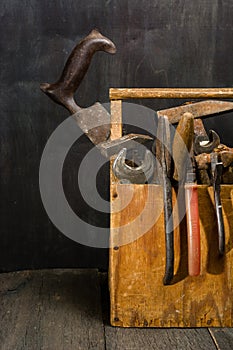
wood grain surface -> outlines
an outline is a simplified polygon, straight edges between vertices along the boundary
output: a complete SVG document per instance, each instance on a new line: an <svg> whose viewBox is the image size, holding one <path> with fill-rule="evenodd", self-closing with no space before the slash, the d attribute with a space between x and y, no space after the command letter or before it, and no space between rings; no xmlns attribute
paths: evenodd
<svg viewBox="0 0 233 350"><path fill-rule="evenodd" d="M215 345L209 334L207 329L129 329L113 328L108 326L105 327L106 345L106 349L117 350L139 350L143 349L148 350L172 350L176 349L195 350L215 350Z"/></svg>
<svg viewBox="0 0 233 350"><path fill-rule="evenodd" d="M233 215L231 194L232 186L223 185L221 193L226 234L226 254L223 259L218 257L217 244L217 226L214 208L207 186L198 186L201 235L201 274L197 277L189 277L187 271L187 241L185 220L181 220L181 224L176 229L174 234L175 242L175 276L172 286L163 286L162 282L164 273L165 253L165 245L162 206L162 189L156 185L129 185L117 184L113 186L115 195L112 199L112 207L116 212L111 214L111 241L115 249L110 249L110 283L111 305L111 324L116 326L133 327L185 327L232 326L232 300L233 296L232 283L232 265L233 253L232 249ZM126 206L126 198L131 198L130 202ZM176 195L173 191L174 207ZM182 196L179 200L182 204ZM113 205L117 199L117 205ZM181 214L177 212L174 216Z"/></svg>
<svg viewBox="0 0 233 350"><path fill-rule="evenodd" d="M172 99L176 98L180 99L205 98L226 98L233 99L233 88L227 88L110 88L110 100L137 99L144 99L155 98Z"/></svg>
<svg viewBox="0 0 233 350"><path fill-rule="evenodd" d="M19 272L0 275L0 346L1 350L37 350L84 349L93 349L104 350L104 330L103 330L99 288L97 270L88 270L84 271L74 270L48 270L46 271L37 271Z"/></svg>
<svg viewBox="0 0 233 350"><path fill-rule="evenodd" d="M213 328L209 330L211 335L212 335L213 339L215 342L217 349L231 350L233 346L233 329L231 328Z"/></svg>
<svg viewBox="0 0 233 350"><path fill-rule="evenodd" d="M0 275L0 350L77 350L101 349L112 350L142 350L159 349L170 350L179 349L196 350L203 349L212 350L216 349L224 350L233 349L233 328L192 329L168 329L136 328L138 329L113 327L109 326L109 310L108 279L106 273L99 273L95 270L64 270L57 270L25 271Z"/></svg>

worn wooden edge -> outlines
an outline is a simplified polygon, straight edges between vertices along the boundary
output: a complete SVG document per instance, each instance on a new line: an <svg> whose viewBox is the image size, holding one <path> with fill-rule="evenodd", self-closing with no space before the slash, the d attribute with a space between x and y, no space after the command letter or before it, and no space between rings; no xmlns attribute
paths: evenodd
<svg viewBox="0 0 233 350"><path fill-rule="evenodd" d="M111 140L114 140L122 136L122 101L120 100L118 101L111 101Z"/></svg>
<svg viewBox="0 0 233 350"><path fill-rule="evenodd" d="M163 98L165 99L176 98L180 99L181 98L195 98L233 98L233 88L229 87L230 88L110 88L109 93L110 100L135 99Z"/></svg>
<svg viewBox="0 0 233 350"><path fill-rule="evenodd" d="M113 140L120 138L122 135L122 102L121 100L119 101L111 101L110 110L111 108L111 116L110 135L110 139ZM110 192L111 190L111 184L115 182L116 180L114 175L112 171L112 166L115 158L113 155L110 160Z"/></svg>
<svg viewBox="0 0 233 350"><path fill-rule="evenodd" d="M121 137L122 135L122 101L120 100L118 101L111 101L110 110L111 108L111 123L110 136L111 140L114 140ZM113 155L110 160L110 198L114 198L114 188L113 184L117 181L112 171L112 166L115 158ZM109 276L112 276L113 267L111 263L111 257L113 249L112 246L112 237L110 234L109 243L110 248L109 251ZM109 289L111 284L110 279L109 281ZM112 202L110 199L110 207ZM112 307L112 303L111 302L110 308ZM110 314L112 314L112 312L110 309Z"/></svg>

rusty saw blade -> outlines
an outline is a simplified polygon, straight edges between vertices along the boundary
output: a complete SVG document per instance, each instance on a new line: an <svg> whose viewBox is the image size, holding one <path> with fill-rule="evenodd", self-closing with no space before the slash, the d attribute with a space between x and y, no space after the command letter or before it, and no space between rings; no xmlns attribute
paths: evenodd
<svg viewBox="0 0 233 350"><path fill-rule="evenodd" d="M179 119L180 121L182 115L187 112L192 114L195 118L199 118L228 111L233 110L233 102L226 101L212 100L205 100L207 101L202 101L183 105L176 107L174 107L157 111L157 113L158 117L162 115L162 116L166 115L168 118L169 122L174 124L179 122Z"/></svg>

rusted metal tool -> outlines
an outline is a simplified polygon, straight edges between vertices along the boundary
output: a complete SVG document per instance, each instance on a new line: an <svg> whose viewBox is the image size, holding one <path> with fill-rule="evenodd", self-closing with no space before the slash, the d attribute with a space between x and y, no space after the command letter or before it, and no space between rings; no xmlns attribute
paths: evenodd
<svg viewBox="0 0 233 350"><path fill-rule="evenodd" d="M194 117L191 113L187 112L182 115L177 127L176 130L173 141L172 152L174 164L174 171L173 178L177 181L182 181L186 173L186 168L188 160L189 162L190 157L189 153L191 149L193 143L194 131Z"/></svg>
<svg viewBox="0 0 233 350"><path fill-rule="evenodd" d="M223 166L223 162L219 160L221 157L221 153L213 151L218 147L220 143L220 139L217 133L213 131L210 132L214 136L210 142L206 145L201 145L197 139L195 143L195 148L196 154L202 155L203 160L203 154L210 155L205 157L205 161L210 161L211 165L211 180L213 187L214 191L215 207L217 219L218 230L219 252L220 256L224 254L225 246L225 234L224 227L222 210L221 199L220 195L221 187L220 188Z"/></svg>
<svg viewBox="0 0 233 350"><path fill-rule="evenodd" d="M233 102L226 101L210 100L186 104L180 106L162 110L157 112L158 116L162 115L166 115L168 118L170 123L178 123L185 113L191 113L195 119L194 120L194 129L195 139L197 136L199 141L204 141L208 144L210 138L211 140L211 133L209 136L207 135L202 121L200 118L207 117L212 115L221 113L229 111L233 109ZM182 154L186 150L182 147L177 147L177 149L173 149L173 155L175 166L173 178L177 181L179 180L179 173L182 169ZM200 158L199 155L197 160L198 170L198 179L200 183L210 185L210 178L207 170L208 168ZM226 155L225 158L230 162L231 157ZM177 140L174 144L178 144ZM215 139L216 146L218 142L217 143Z"/></svg>
<svg viewBox="0 0 233 350"><path fill-rule="evenodd" d="M219 144L218 146L214 151L218 153L220 157L219 160L223 163L223 167L225 168L231 166L233 162L233 148L231 148L223 144Z"/></svg>
<svg viewBox="0 0 233 350"><path fill-rule="evenodd" d="M210 130L209 133L207 142L203 143L203 138L199 136L196 136L194 142L194 150L195 154L207 153L211 153L214 149L218 147L220 143L220 138L218 134L213 130Z"/></svg>
<svg viewBox="0 0 233 350"><path fill-rule="evenodd" d="M114 155L118 154L123 148L127 148L127 150L136 148L136 144L135 142L142 144L152 140L153 138L148 135L140 134L127 134L118 139L114 140L108 140L97 145L96 145L99 149L101 153L104 157L109 158Z"/></svg>
<svg viewBox="0 0 233 350"><path fill-rule="evenodd" d="M188 268L190 276L196 276L200 274L200 228L199 221L198 196L196 178L194 164L188 169L186 178L185 189L186 207L187 227L188 249ZM173 146L173 156L175 163L175 169L179 169L180 177L177 171L174 172L174 178L181 181L182 177L182 170L186 168L185 166L184 149L179 141L179 137L181 136L188 151L190 151L194 133L194 124L190 124L191 116L187 115L186 119L183 115L180 120L175 134ZM208 139L206 135L203 124L199 122L195 130L196 132L194 146L194 150L196 154L203 152L212 152L220 143L220 139L216 132L210 130ZM201 168L207 175L206 181L208 181L208 176L207 169ZM206 142L203 144L203 139ZM186 159L187 157L187 151L186 153Z"/></svg>
<svg viewBox="0 0 233 350"><path fill-rule="evenodd" d="M218 233L218 244L219 252L220 256L224 255L225 249L225 234L223 218L221 199L220 195L221 189L221 180L222 174L223 164L220 160L219 162L219 157L218 153L214 152L212 152L210 156L211 156L211 165L212 183L214 191L215 208L216 212L217 219Z"/></svg>
<svg viewBox="0 0 233 350"><path fill-rule="evenodd" d="M194 122L194 135L199 137L199 141L209 141L202 120L199 118L207 117L212 115L221 113L229 111L233 109L233 102L226 101L212 100L207 100L199 102L190 103L176 107L171 108L157 111L158 116L162 115L166 115L168 118L170 123L177 124L185 113L191 113L195 119ZM210 179L206 167L202 161L198 161L198 173L199 181L203 184L210 184ZM183 151L182 147L181 149L173 152L173 156L176 160L177 167L175 167L174 178L176 180L178 180L178 175L179 169L183 169L179 164L179 159L180 155ZM166 91L166 97L173 96L171 90L171 95L168 94L168 91ZM182 93L184 89L177 89ZM219 97L221 96L221 92L219 89ZM217 97L216 95L212 95L212 97ZM199 97L205 97L204 95ZM178 157L175 156L178 155Z"/></svg>
<svg viewBox="0 0 233 350"><path fill-rule="evenodd" d="M157 169L158 182L162 185L163 189L164 213L165 238L166 250L166 257L165 272L163 280L163 284L167 285L171 284L174 274L174 235L173 228L172 205L172 190L171 179L172 175L171 170L171 150L170 127L169 122L167 117L162 115L158 117L158 122L156 138L153 145L152 150L154 152L157 159L157 164L160 164L160 169Z"/></svg>
<svg viewBox="0 0 233 350"><path fill-rule="evenodd" d="M126 164L126 159L127 149L123 148L119 153L116 158L113 164L113 172L116 177L120 180L120 183L126 183L143 184L148 183L154 172L154 158L152 154L149 150L146 150L145 154L144 159L139 166L135 167L129 166L131 165Z"/></svg>
<svg viewBox="0 0 233 350"><path fill-rule="evenodd" d="M225 101L209 100L204 101L191 103L163 110L157 112L157 115L166 115L168 118L170 123L177 123L182 117L185 113L191 113L195 119L194 122L194 131L195 135L199 137L199 141L208 141L208 137L204 129L204 126L200 118L207 117L212 115L221 113L229 111L233 109L233 102ZM207 171L208 167L204 163L199 157L197 162L198 168L198 173L199 181L203 184L210 185L210 179ZM177 167L175 167L174 179L178 181L178 174L176 168L182 169L182 167L179 167L179 161L180 151L182 154L183 150L179 150L173 152L173 156L176 160ZM178 157L175 157L177 153Z"/></svg>
<svg viewBox="0 0 233 350"><path fill-rule="evenodd" d="M225 184L233 184L233 171L232 173L233 166L232 168L233 160L233 149L230 148L224 145L220 144L215 150L214 148L214 152L218 153L219 159L222 162L223 166L222 183ZM198 175L202 176L198 179L200 180L201 184L211 185L211 182L208 173L210 166L211 162L211 154L207 153L202 153L195 156L195 160L197 165L198 171ZM207 173L207 174L206 178L202 175L206 173Z"/></svg>
<svg viewBox="0 0 233 350"><path fill-rule="evenodd" d="M216 148L216 151L220 144L220 138L218 134L214 130L210 130L209 133L209 139L206 144L202 144L202 142L198 136L195 138L194 145L194 151L196 154L196 155L205 153L212 153Z"/></svg>
<svg viewBox="0 0 233 350"><path fill-rule="evenodd" d="M105 37L95 28L91 33L80 42L72 51L66 63L60 78L57 82L52 84L44 83L40 85L41 90L51 98L52 100L68 109L75 119L78 125L88 137L100 150L103 155L107 158L114 154L116 154L124 147L130 148L135 147L135 141L142 143L151 139L148 135L143 135L131 134L114 141L106 141L110 135L110 116L106 109L98 102L90 107L82 109L76 103L74 99L74 95L83 78L87 71L93 56L97 51L104 51L112 54L116 52L116 48L113 42L109 39Z"/></svg>
<svg viewBox="0 0 233 350"><path fill-rule="evenodd" d="M90 34L77 44L69 56L62 73L57 82L51 84L47 83L42 83L40 86L41 90L51 98L55 102L65 107L71 114L75 113L74 117L76 120L78 125L94 144L97 144L104 141L109 137L110 131L110 116L106 109L99 103L97 103L90 107L83 109L77 105L74 99L74 95L87 71L93 56L97 51L103 51L112 54L116 53L116 48L113 42L104 36L96 29L95 29L90 32ZM94 128L93 125L101 125Z"/></svg>
<svg viewBox="0 0 233 350"><path fill-rule="evenodd" d="M199 184L206 185L210 186L211 184L209 172L209 165L206 159L205 155L208 155L206 154L202 154L200 155L195 155L195 159L197 175L197 180Z"/></svg>
<svg viewBox="0 0 233 350"><path fill-rule="evenodd" d="M198 140L198 141L206 144L210 141L204 126L203 121L199 118L195 119L194 120L194 142L197 138ZM210 185L210 179L209 174L207 169L203 168L196 167L197 182L201 184L205 184ZM195 154L195 149L194 152Z"/></svg>
<svg viewBox="0 0 233 350"><path fill-rule="evenodd" d="M195 118L201 118L210 116L214 114L217 114L228 111L233 110L233 102L226 101L212 100L207 100L205 101L191 103L183 105L180 106L162 110L157 112L158 117L161 115L165 115L167 116L170 123L174 124L178 123L181 118L183 114L187 112L192 114Z"/></svg>
<svg viewBox="0 0 233 350"><path fill-rule="evenodd" d="M187 172L187 178L185 175L186 165L193 142L194 133L199 136L199 140L211 142L208 138L201 120L195 121L192 119L219 113L225 111L233 110L233 102L217 101L202 101L164 110L158 111L157 114L158 117L165 115L171 123L182 122L178 125L173 144L173 156L175 167L173 176L175 180L183 181L184 183L186 177L185 191L187 215L188 236L189 274L194 277L200 273L200 232L198 206L197 186L193 161L191 166ZM172 249L166 251L167 256L166 271L164 280L170 283L173 277L172 260L172 255L168 256ZM170 190L170 184L167 182L167 194ZM214 145L218 144L214 138ZM174 258L174 249L173 251L173 260ZM205 173L208 177L206 170Z"/></svg>
<svg viewBox="0 0 233 350"><path fill-rule="evenodd" d="M231 165L233 162L233 150L231 149L227 150L229 151L225 150L224 152L224 150L220 153L222 164L223 162L223 167L227 167Z"/></svg>
<svg viewBox="0 0 233 350"><path fill-rule="evenodd" d="M219 157L219 161L220 159L223 164L223 167L226 168L232 165L233 161L233 149L222 144L218 144L220 145L218 146L211 151L218 153ZM210 153L200 153L202 154L198 154L195 156L196 162L200 168L205 168L206 170L211 162L211 160Z"/></svg>
<svg viewBox="0 0 233 350"><path fill-rule="evenodd" d="M203 122L200 118L206 117L224 112L229 111L233 109L233 102L225 101L209 100L198 102L190 103L176 107L174 107L157 111L157 116L164 115L168 117L170 123L177 124L183 116L183 115L187 113L191 113L195 119L194 120L194 134L199 137L199 141L208 141L208 137L204 128ZM173 157L175 160L175 165L174 178L177 182L179 179L179 171L182 170L182 162L180 165L180 159L182 159L183 148L177 147L177 149L173 150ZM198 173L199 178L200 182L206 184L210 184L210 181L206 167L203 168L203 162L199 162Z"/></svg>

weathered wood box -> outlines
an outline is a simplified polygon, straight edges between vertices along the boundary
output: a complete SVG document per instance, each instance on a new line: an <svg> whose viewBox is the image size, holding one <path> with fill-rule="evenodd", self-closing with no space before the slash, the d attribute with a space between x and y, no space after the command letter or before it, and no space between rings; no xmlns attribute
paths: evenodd
<svg viewBox="0 0 233 350"><path fill-rule="evenodd" d="M163 281L165 261L165 243L163 209L163 197L162 188L157 185L141 185L119 184L111 173L111 224L109 276L109 280L111 307L111 322L112 326L131 327L233 327L233 321L233 227L233 185L223 185L221 193L226 237L226 253L221 259L218 254L217 231L217 224L214 206L212 187L202 186L198 187L201 234L201 276L193 277L188 276L186 222L185 218L179 218L179 209L176 213L175 222L181 222L175 229L174 235L175 251L175 277L172 285L164 286ZM111 101L112 107L112 139L121 136L121 101ZM173 201L175 206L177 193L173 191Z"/></svg>

